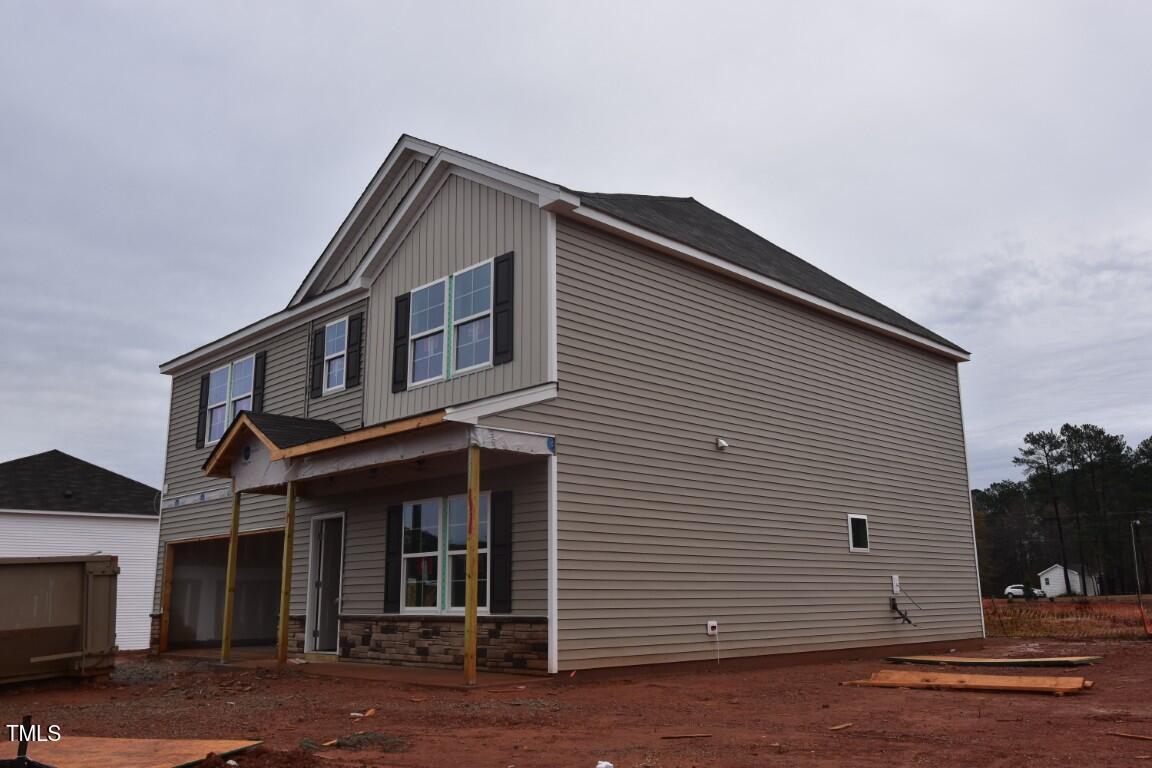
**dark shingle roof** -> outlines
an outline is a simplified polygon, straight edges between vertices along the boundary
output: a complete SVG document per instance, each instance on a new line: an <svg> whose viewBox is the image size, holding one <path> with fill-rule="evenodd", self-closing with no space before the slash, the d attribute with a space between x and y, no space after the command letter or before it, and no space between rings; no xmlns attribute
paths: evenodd
<svg viewBox="0 0 1152 768"><path fill-rule="evenodd" d="M610 194L575 191L584 205L695 248L845 308L963 352L962 348L898 313L753 232L693 199L629 194Z"/></svg>
<svg viewBox="0 0 1152 768"><path fill-rule="evenodd" d="M52 450L0 464L0 509L8 509L115 514L157 515L160 492L155 488L56 450Z"/></svg>
<svg viewBox="0 0 1152 768"><path fill-rule="evenodd" d="M317 440L338 436L346 432L337 424L327 420L301 418L268 413L249 413L248 416L256 427L280 449L293 447Z"/></svg>

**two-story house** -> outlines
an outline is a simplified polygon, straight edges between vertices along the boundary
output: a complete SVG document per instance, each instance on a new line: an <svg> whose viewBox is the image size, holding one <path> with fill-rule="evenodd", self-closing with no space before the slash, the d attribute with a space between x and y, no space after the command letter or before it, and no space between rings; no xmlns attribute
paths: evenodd
<svg viewBox="0 0 1152 768"><path fill-rule="evenodd" d="M983 635L957 369L967 352L692 199L578 192L407 135L395 146L285 309L162 365L173 382L153 635L157 649L220 644L225 623L232 643L275 643L281 599L288 599L288 651L385 662L460 665L465 625L469 470L478 467L478 654L481 667L546 671L858 648L979 642ZM232 622L225 621L229 551L235 556ZM235 511L236 547L228 545Z"/></svg>

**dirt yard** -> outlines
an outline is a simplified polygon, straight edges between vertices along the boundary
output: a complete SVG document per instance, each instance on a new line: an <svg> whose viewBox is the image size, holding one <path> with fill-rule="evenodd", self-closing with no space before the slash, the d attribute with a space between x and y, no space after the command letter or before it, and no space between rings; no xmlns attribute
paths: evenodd
<svg viewBox="0 0 1152 768"><path fill-rule="evenodd" d="M704 766L1105 766L1152 759L1152 743L1108 735L1113 731L1152 735L1152 643L1133 641L1068 642L992 639L982 655L1104 655L1104 662L1092 667L1031 671L1037 674L1083 675L1097 682L1092 690L1073 696L841 687L840 681L862 678L888 665L878 660L859 660L746 671L719 670L684 674L622 674L613 680L526 680L524 687L469 691L306 675L306 666L279 671L223 669L206 663L169 659L127 658L109 681L97 683L0 689L0 723L14 723L27 711L40 722L59 724L64 735L189 738L247 738L264 740L267 751L235 757L241 768L392 766L508 767L561 766L595 767L598 760L609 760L618 768ZM343 746L311 751L319 744L339 737ZM12 745L0 742L0 759L13 755ZM352 718L350 714L375 709L369 718ZM709 734L699 738L667 739L683 734Z"/></svg>
<svg viewBox="0 0 1152 768"><path fill-rule="evenodd" d="M1030 601L984 598L984 609L986 624L989 634L1004 637L1031 638L1045 637L1066 640L1102 640L1147 639L1152 630L1152 623L1147 629L1135 596L1072 598L1063 597L1053 601L1047 600ZM1152 610L1152 605L1146 605L1145 610Z"/></svg>

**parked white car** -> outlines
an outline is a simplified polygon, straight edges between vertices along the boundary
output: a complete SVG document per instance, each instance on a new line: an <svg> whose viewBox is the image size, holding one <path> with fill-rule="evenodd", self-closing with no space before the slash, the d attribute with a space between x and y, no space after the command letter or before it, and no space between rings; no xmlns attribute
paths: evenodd
<svg viewBox="0 0 1152 768"><path fill-rule="evenodd" d="M1007 586L1004 591L1004 595L1009 599L1020 597L1027 597L1024 585L1020 584ZM1042 589L1036 588L1032 588L1032 596L1037 599L1043 599L1048 597Z"/></svg>

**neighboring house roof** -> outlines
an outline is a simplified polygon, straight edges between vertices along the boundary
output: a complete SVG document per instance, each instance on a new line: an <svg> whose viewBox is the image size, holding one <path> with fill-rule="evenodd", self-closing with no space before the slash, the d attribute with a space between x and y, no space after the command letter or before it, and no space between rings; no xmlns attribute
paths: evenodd
<svg viewBox="0 0 1152 768"><path fill-rule="evenodd" d="M964 352L960 347L900 314L692 198L573 191L584 205L695 248L846 308Z"/></svg>
<svg viewBox="0 0 1152 768"><path fill-rule="evenodd" d="M295 417L268 413L247 413L248 417L254 426L278 448L287 448L343 434L344 430L333 421Z"/></svg>
<svg viewBox="0 0 1152 768"><path fill-rule="evenodd" d="M1042 576L1051 572L1060 570L1063 567L1059 564L1055 564L1039 572L1038 575ZM1079 575L1077 571L1069 568L1067 571L1070 575Z"/></svg>
<svg viewBox="0 0 1152 768"><path fill-rule="evenodd" d="M49 451L0 464L0 509L121 514L158 515L159 490L57 450Z"/></svg>

